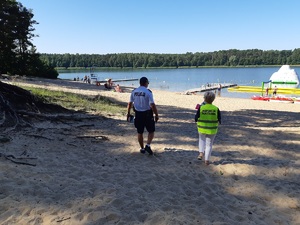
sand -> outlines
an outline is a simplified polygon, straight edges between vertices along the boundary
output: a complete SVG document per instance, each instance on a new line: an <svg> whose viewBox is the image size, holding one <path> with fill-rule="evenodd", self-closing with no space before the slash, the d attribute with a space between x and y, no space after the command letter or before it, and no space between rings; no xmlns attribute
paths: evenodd
<svg viewBox="0 0 300 225"><path fill-rule="evenodd" d="M214 103L222 112L222 124L216 137L211 158L212 164L208 166L198 159L198 133L194 122L195 106L203 100L203 95L186 95L152 89L160 117L152 146L154 156L140 154L135 129L132 123L126 122L125 115L83 115L80 119L41 121L35 123L33 127L27 127L21 130L13 130L0 136L10 137L10 142L0 143L2 154L24 157L18 161L31 163L36 166L16 164L0 156L0 224L41 224L78 225L115 224L227 224L300 224L300 104L287 104L275 102L265 102L246 99L217 97ZM25 80L26 85L36 85L55 90L61 90L90 95L101 95L106 96L126 106L130 93L130 88L126 88L123 94L105 90L102 86L90 85L79 82L42 80L38 82L34 80Z"/></svg>

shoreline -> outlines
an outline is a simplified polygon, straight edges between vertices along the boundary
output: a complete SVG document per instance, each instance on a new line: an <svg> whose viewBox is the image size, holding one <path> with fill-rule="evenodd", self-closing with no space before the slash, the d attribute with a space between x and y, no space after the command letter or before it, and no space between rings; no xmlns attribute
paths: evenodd
<svg viewBox="0 0 300 225"><path fill-rule="evenodd" d="M283 65L281 64L277 65L261 65L259 66L255 65L241 66L243 65L237 66L201 66L195 67L197 66L176 67L149 67L146 68L142 67L135 68L129 67L122 67L124 68L116 67L93 67L93 70L100 70L98 71L105 70L136 70L163 69L182 69L197 68L201 69L202 68L257 68L276 67L280 67ZM89 68L81 67L70 67L66 69L63 67L57 67L54 69L63 71L74 70L90 71L90 66ZM290 63L290 66L295 67L300 67L300 65L291 65Z"/></svg>

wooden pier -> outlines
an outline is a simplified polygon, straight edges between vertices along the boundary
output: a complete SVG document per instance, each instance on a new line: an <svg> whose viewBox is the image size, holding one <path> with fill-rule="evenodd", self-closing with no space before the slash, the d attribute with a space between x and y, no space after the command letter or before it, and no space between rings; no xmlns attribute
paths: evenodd
<svg viewBox="0 0 300 225"><path fill-rule="evenodd" d="M140 79L134 78L130 78L128 79L116 79L111 81L114 82L118 82L131 81L137 81Z"/></svg>
<svg viewBox="0 0 300 225"><path fill-rule="evenodd" d="M221 89L226 88L237 86L237 84L225 83L226 84L214 84L207 86L209 85L203 86L205 87L190 89L185 91L184 94L188 95L189 94L193 94L198 92L202 92L214 90L217 90L220 86L221 85Z"/></svg>

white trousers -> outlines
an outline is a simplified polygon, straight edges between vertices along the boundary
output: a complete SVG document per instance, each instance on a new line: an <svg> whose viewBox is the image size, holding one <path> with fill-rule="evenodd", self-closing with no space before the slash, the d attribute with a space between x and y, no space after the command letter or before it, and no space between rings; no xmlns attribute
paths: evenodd
<svg viewBox="0 0 300 225"><path fill-rule="evenodd" d="M208 161L211 155L213 142L215 138L216 134L211 135L205 134L203 134L199 133L199 152L201 153L205 153L205 160Z"/></svg>

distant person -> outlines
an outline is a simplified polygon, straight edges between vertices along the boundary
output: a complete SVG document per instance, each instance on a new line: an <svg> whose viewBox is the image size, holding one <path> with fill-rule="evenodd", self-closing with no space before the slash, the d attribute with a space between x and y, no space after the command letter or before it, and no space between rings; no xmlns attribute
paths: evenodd
<svg viewBox="0 0 300 225"><path fill-rule="evenodd" d="M112 79L108 79L106 83L104 85L105 88L109 90L111 90L113 88L113 84Z"/></svg>
<svg viewBox="0 0 300 225"><path fill-rule="evenodd" d="M134 106L135 116L134 124L137 130L138 136L138 140L140 147L140 152L144 155L146 151L150 155L154 155L150 145L154 137L155 127L155 122L157 122L159 118L157 109L154 101L152 92L148 89L149 81L145 76L139 79L140 86L132 91L127 107L128 114L127 115L127 120L129 120L131 116L130 112L133 105ZM147 143L144 147L144 140L143 135L145 127L148 133ZM155 117L152 115L155 114Z"/></svg>
<svg viewBox="0 0 300 225"><path fill-rule="evenodd" d="M266 96L270 95L269 94L269 88L267 86L266 91Z"/></svg>
<svg viewBox="0 0 300 225"><path fill-rule="evenodd" d="M83 81L85 83L87 83L88 78L87 75L85 75Z"/></svg>
<svg viewBox="0 0 300 225"><path fill-rule="evenodd" d="M217 89L218 91L218 96L221 96L221 92L222 86L223 85L219 84Z"/></svg>
<svg viewBox="0 0 300 225"><path fill-rule="evenodd" d="M205 92L204 99L205 104L202 103L200 107L199 107L195 116L195 122L197 122L197 126L199 135L199 151L198 160L202 160L203 156L205 156L205 164L208 165L210 164L209 160L211 155L212 150L212 146L215 138L218 131L218 125L221 124L221 113L218 107L212 104L215 98L215 94L211 91Z"/></svg>
<svg viewBox="0 0 300 225"><path fill-rule="evenodd" d="M115 91L118 92L123 92L123 91L118 83L115 88Z"/></svg>
<svg viewBox="0 0 300 225"><path fill-rule="evenodd" d="M273 96L276 96L277 94L278 89L277 86L274 87Z"/></svg>

